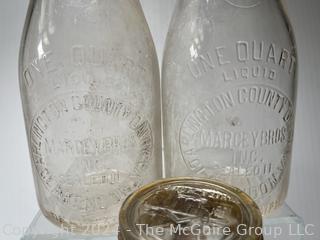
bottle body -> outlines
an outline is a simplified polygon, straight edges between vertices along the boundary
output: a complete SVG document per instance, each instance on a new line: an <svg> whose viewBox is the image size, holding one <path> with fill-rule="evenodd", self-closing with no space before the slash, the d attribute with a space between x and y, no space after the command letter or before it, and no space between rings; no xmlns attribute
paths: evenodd
<svg viewBox="0 0 320 240"><path fill-rule="evenodd" d="M111 233L116 231L119 209L123 199L131 192L140 186L161 176L160 130L159 74L157 59L150 33L139 2L135 0L107 1L85 1L59 0L49 1L37 0L31 2L20 53L20 87L30 152L39 205L45 216L58 225L78 231L93 231Z"/></svg>
<svg viewBox="0 0 320 240"><path fill-rule="evenodd" d="M167 176L202 176L220 180L241 188L257 201L263 213L267 214L282 204L286 196L288 185L293 133L296 90L296 68L297 60L294 40L281 3L277 1L251 0L191 1L178 1L167 39L163 65L163 97L164 141L166 172Z"/></svg>

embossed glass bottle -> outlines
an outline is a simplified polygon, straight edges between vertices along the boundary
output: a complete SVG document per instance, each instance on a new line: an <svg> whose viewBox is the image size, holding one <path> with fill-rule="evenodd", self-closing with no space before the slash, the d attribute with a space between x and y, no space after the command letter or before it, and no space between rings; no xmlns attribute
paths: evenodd
<svg viewBox="0 0 320 240"><path fill-rule="evenodd" d="M166 170L167 176L201 176L221 180L241 188L257 201L263 213L267 214L282 204L287 194L293 133L296 91L296 71L297 59L293 35L281 1L275 0L207 0L178 0L167 38L163 67L163 91L164 143Z"/></svg>
<svg viewBox="0 0 320 240"><path fill-rule="evenodd" d="M139 0L33 0L30 4L21 46L20 63L20 86L30 152L39 204L44 215L57 225L85 233L111 233L116 230L119 209L123 199L132 191L144 184L161 176L160 97L158 63L152 39L140 5Z"/></svg>

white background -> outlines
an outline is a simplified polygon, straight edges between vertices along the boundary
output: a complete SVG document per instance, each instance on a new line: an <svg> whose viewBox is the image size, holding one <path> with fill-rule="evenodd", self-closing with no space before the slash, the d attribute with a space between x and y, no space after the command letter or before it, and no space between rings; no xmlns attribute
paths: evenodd
<svg viewBox="0 0 320 240"><path fill-rule="evenodd" d="M28 2L27 0L0 0L0 144L0 240L18 239L30 222L38 209L35 194L27 146L18 85L18 54L20 39ZM319 204L320 196L320 119L320 19L320 0L288 0L288 11L295 33L298 47L299 61L299 78L298 99L295 136L290 188L287 202L304 219L307 224L314 224L315 236L307 239L320 239L320 208ZM141 0L157 48L159 59L161 59L166 35L174 4L174 0Z"/></svg>

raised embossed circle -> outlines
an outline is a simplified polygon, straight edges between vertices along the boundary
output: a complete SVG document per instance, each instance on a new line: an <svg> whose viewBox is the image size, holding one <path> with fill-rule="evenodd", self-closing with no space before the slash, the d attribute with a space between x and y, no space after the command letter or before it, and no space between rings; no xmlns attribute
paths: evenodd
<svg viewBox="0 0 320 240"><path fill-rule="evenodd" d="M262 221L261 214L257 206L249 196L240 190L224 184L205 179L189 178L172 178L158 181L144 187L137 191L127 198L122 207L120 212L119 221L120 230L119 239L125 240L148 239L221 239L256 240L262 236L253 235L249 236L241 236L237 230L240 224L246 228L256 228L261 227ZM221 232L229 228L231 232ZM157 229L161 231L151 231Z"/></svg>
<svg viewBox="0 0 320 240"><path fill-rule="evenodd" d="M118 99L94 93L72 92L58 97L43 106L33 119L29 134L33 164L45 189L54 196L58 203L70 210L85 214L89 218L93 212L96 218L105 218L105 211L125 198L128 192L132 191L141 186L143 173L149 168L153 147L153 139L150 123L131 105Z"/></svg>
<svg viewBox="0 0 320 240"><path fill-rule="evenodd" d="M188 168L196 175L224 181L240 188L252 197L257 200L271 194L281 182L288 167L288 161L290 157L292 137L292 122L294 111L291 101L280 91L270 86L259 84L252 85L248 84L222 91L199 106L187 115L181 126L179 140L181 154Z"/></svg>

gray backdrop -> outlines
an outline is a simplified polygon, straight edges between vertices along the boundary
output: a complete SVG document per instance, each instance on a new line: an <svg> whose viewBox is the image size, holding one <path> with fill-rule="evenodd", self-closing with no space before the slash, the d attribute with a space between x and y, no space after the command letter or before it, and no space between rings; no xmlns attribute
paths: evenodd
<svg viewBox="0 0 320 240"><path fill-rule="evenodd" d="M20 38L28 2L27 0L0 0L0 136L0 238L5 240L18 239L30 222L38 209L35 194L28 153L19 93L17 70L18 66L17 61ZM297 41L299 58L299 83L295 138L290 187L287 202L296 212L304 218L307 224L315 224L316 235L307 239L319 239L320 233L320 209L319 205L320 195L320 156L320 106L320 76L320 0L288 0L288 11L295 33ZM175 0L142 0L142 4L155 41L159 58L161 62L164 43Z"/></svg>

